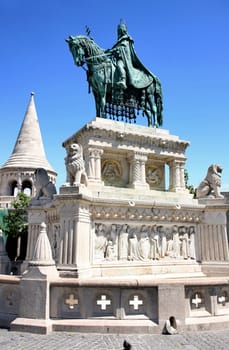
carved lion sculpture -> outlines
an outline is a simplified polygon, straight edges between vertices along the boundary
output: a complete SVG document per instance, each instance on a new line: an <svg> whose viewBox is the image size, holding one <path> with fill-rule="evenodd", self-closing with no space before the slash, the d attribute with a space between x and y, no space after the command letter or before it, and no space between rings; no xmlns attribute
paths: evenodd
<svg viewBox="0 0 229 350"><path fill-rule="evenodd" d="M200 184L196 190L196 197L198 198L202 198L210 196L212 197L219 198L224 198L224 196L220 194L221 180L222 167L220 165L216 164L212 164L208 169L207 174L205 178Z"/></svg>
<svg viewBox="0 0 229 350"><path fill-rule="evenodd" d="M35 179L36 195L34 199L37 200L38 200L41 198L52 200L53 199L53 195L57 193L55 185L49 180L48 174L46 170L42 168L37 168L34 173L35 175Z"/></svg>
<svg viewBox="0 0 229 350"><path fill-rule="evenodd" d="M65 159L66 168L67 176L66 183L65 185L75 186L80 184L81 183L85 184L87 187L87 175L85 169L83 157L83 151L82 146L76 143L72 143L68 148L67 151L67 155Z"/></svg>

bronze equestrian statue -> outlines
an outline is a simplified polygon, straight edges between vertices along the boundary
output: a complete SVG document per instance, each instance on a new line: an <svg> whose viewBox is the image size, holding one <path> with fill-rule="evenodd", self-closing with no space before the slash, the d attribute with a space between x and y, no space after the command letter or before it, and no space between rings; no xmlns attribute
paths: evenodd
<svg viewBox="0 0 229 350"><path fill-rule="evenodd" d="M149 127L153 126L156 127L161 126L163 122L162 109L163 111L161 84L158 78L153 74L140 62L134 49L133 40L128 33L126 25L123 23L118 24L118 38L117 42L111 49L105 50L99 47L90 36L69 36L67 42L74 59L74 63L78 66L87 65L87 77L89 85L92 89L95 98L96 110L96 116L106 118L108 114L113 120L120 120L128 122L136 122L136 113L142 112L147 118Z"/></svg>

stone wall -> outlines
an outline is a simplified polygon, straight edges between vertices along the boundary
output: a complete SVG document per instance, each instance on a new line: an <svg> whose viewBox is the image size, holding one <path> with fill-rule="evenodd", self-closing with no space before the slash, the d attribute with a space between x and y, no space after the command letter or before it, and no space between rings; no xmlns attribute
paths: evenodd
<svg viewBox="0 0 229 350"><path fill-rule="evenodd" d="M117 332L118 328L120 333L126 332L135 333L160 333L171 330L165 327L171 319L175 320L178 332L201 329L217 329L217 325L224 323L224 327L229 327L229 290L227 278L211 278L206 282L198 278L185 281L185 279L160 279L154 280L141 278L137 279L90 279L84 280L56 278L49 281L47 285L49 298L43 304L46 288L40 288L41 296L34 298L34 293L27 293L26 301L19 297L25 280L27 289L39 288L39 281L29 272L29 277L20 279L13 276L0 276L0 327L9 327L13 330L21 330L39 333L45 333L55 330L65 330L88 332ZM46 310L43 317L37 317L36 310L43 310L45 305Z"/></svg>
<svg viewBox="0 0 229 350"><path fill-rule="evenodd" d="M14 276L0 275L0 327L9 327L12 320L13 320L17 317L19 312L20 290L19 291L20 278Z"/></svg>

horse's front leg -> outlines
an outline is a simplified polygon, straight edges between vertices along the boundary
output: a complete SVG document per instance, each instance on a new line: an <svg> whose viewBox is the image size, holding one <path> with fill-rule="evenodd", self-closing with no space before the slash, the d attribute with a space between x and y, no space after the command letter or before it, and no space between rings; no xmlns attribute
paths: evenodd
<svg viewBox="0 0 229 350"><path fill-rule="evenodd" d="M98 117L106 118L106 97L107 85L104 79L104 71L102 70L98 70L100 71L95 72L92 80L93 93L94 93L96 105L96 113Z"/></svg>
<svg viewBox="0 0 229 350"><path fill-rule="evenodd" d="M101 99L101 114L102 118L106 118L106 100L105 96L102 96Z"/></svg>
<svg viewBox="0 0 229 350"><path fill-rule="evenodd" d="M100 100L101 116L102 118L106 118L106 89L107 91L106 86L106 84L105 84L101 86L100 87Z"/></svg>
<svg viewBox="0 0 229 350"><path fill-rule="evenodd" d="M152 123L152 114L150 110L148 109L143 109L143 110L147 117L148 123L148 127L152 127L153 126Z"/></svg>
<svg viewBox="0 0 229 350"><path fill-rule="evenodd" d="M101 117L100 108L100 96L97 90L95 89L93 89L93 93L95 102L96 112L96 117Z"/></svg>

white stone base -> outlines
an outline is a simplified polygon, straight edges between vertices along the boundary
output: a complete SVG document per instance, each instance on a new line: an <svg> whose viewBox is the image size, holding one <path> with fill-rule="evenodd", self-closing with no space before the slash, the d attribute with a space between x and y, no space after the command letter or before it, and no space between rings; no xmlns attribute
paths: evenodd
<svg viewBox="0 0 229 350"><path fill-rule="evenodd" d="M51 320L36 319L24 318L16 318L10 325L10 330L13 331L26 332L40 334L47 334L51 332L52 332L52 324Z"/></svg>

